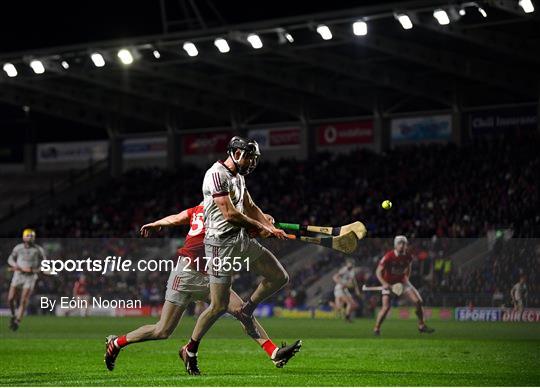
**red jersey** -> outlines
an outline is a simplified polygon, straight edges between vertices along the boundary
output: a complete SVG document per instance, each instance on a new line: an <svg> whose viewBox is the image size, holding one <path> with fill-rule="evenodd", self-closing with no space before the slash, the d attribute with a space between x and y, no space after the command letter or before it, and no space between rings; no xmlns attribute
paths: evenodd
<svg viewBox="0 0 540 388"><path fill-rule="evenodd" d="M389 250L379 262L379 266L382 267L382 276L384 280L391 284L405 281L405 275L409 266L412 261L412 256L408 253L401 255L396 254L395 250Z"/></svg>
<svg viewBox="0 0 540 388"><path fill-rule="evenodd" d="M87 284L86 280L77 280L74 285L74 295L77 296L87 295L88 293L87 288Z"/></svg>
<svg viewBox="0 0 540 388"><path fill-rule="evenodd" d="M203 258L205 255L204 242L203 242L205 234L203 205L199 205L187 210L190 220L190 229L185 239L184 246L177 250L179 256L189 257L191 260L191 267L194 269L204 273L205 263L199 263L199 258Z"/></svg>

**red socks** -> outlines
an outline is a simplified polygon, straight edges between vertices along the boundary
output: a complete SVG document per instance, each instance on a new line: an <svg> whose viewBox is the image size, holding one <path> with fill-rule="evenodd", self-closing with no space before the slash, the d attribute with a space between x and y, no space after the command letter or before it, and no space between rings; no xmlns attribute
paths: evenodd
<svg viewBox="0 0 540 388"><path fill-rule="evenodd" d="M115 340L115 344L118 348L122 348L129 344L128 343L126 336L127 335L122 335Z"/></svg>
<svg viewBox="0 0 540 388"><path fill-rule="evenodd" d="M270 358L273 358L274 354L274 352L279 348L269 339L265 341L261 346L263 348Z"/></svg>

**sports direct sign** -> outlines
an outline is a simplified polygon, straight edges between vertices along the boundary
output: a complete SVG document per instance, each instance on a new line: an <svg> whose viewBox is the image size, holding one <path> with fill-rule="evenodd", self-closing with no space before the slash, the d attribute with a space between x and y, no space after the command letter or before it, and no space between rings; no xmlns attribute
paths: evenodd
<svg viewBox="0 0 540 388"><path fill-rule="evenodd" d="M317 128L317 137L319 146L354 145L363 144L370 144L374 142L373 120L367 120L365 121L346 122L327 124L321 126Z"/></svg>
<svg viewBox="0 0 540 388"><path fill-rule="evenodd" d="M277 128L275 129L256 129L248 131L248 137L257 141L261 149L268 150L298 148L301 143L301 132L300 128Z"/></svg>
<svg viewBox="0 0 540 388"><path fill-rule="evenodd" d="M484 322L488 321L495 322L540 322L540 309L526 308L520 311L515 309L505 308L468 308L464 307L455 309L455 319L458 321L473 321Z"/></svg>
<svg viewBox="0 0 540 388"><path fill-rule="evenodd" d="M218 132L211 132L199 134L187 134L182 136L183 148L183 153L186 155L201 155L223 153L226 151L227 144L233 135L232 131L222 131Z"/></svg>

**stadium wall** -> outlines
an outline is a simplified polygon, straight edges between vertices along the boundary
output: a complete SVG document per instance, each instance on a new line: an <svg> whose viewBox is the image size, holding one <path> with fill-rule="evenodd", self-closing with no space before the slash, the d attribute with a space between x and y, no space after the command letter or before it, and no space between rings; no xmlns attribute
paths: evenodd
<svg viewBox="0 0 540 388"><path fill-rule="evenodd" d="M183 161L204 167L222 156L226 146L226 139L235 134L256 136L263 147L265 160L273 161L282 158L307 159L312 152L325 151L336 153L346 153L359 148L367 148L378 152L400 145L450 141L459 144L475 138L506 133L520 133L540 130L538 117L539 105L535 103L513 105L477 107L464 110L415 112L404 114L392 114L383 116L343 118L256 125L236 130L229 127L185 130L170 130L166 132L139 134L123 134L118 146L114 148L115 139L91 141L40 143L32 147L22 147L26 152L5 145L0 160L0 172L63 170L86 168L92 163L108 157L115 166L115 171L124 171L135 167L150 166L173 168ZM119 154L123 157L113 163L112 154ZM34 150L31 154L25 148Z"/></svg>

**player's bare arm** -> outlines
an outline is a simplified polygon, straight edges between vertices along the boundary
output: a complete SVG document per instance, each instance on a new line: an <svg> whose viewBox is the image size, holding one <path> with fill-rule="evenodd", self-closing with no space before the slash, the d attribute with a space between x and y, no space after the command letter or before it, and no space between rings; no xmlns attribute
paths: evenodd
<svg viewBox="0 0 540 388"><path fill-rule="evenodd" d="M383 266L382 265L378 265L376 271L376 275L379 281L383 287L385 287L390 288L390 284L385 280L384 279L382 274L383 268Z"/></svg>
<svg viewBox="0 0 540 388"><path fill-rule="evenodd" d="M346 284L344 282L343 283L339 274L339 272L338 272L334 274L332 280L333 278L333 281L337 284L341 284L342 286L346 286Z"/></svg>
<svg viewBox="0 0 540 388"><path fill-rule="evenodd" d="M275 227L272 221L273 219L272 217L262 212L262 211L254 202L248 191L246 190L243 203L246 214L250 217L258 221L269 228L273 231L272 236L285 239L286 238L286 234L283 230L275 228Z"/></svg>
<svg viewBox="0 0 540 388"><path fill-rule="evenodd" d="M177 214L170 215L154 222L143 225L140 230L140 234L144 237L148 237L152 231L160 231L164 227L169 227L189 224L189 216L187 210L183 210L183 211Z"/></svg>
<svg viewBox="0 0 540 388"><path fill-rule="evenodd" d="M40 271L35 271L30 267L22 267L17 264L14 260L11 261L10 262L8 258L8 264L12 272L18 272L31 274L32 273L38 272Z"/></svg>
<svg viewBox="0 0 540 388"><path fill-rule="evenodd" d="M20 270L20 269L16 262L15 257L15 252L13 251L8 258L7 262L12 271L16 271Z"/></svg>
<svg viewBox="0 0 540 388"><path fill-rule="evenodd" d="M260 237L269 237L271 236L284 239L287 238L285 233L281 230L277 229L274 226L270 227L240 212L236 209L228 195L216 197L215 196L214 201L220 210L226 221L236 225L248 228L254 228L260 231ZM265 223L269 221L265 219Z"/></svg>

